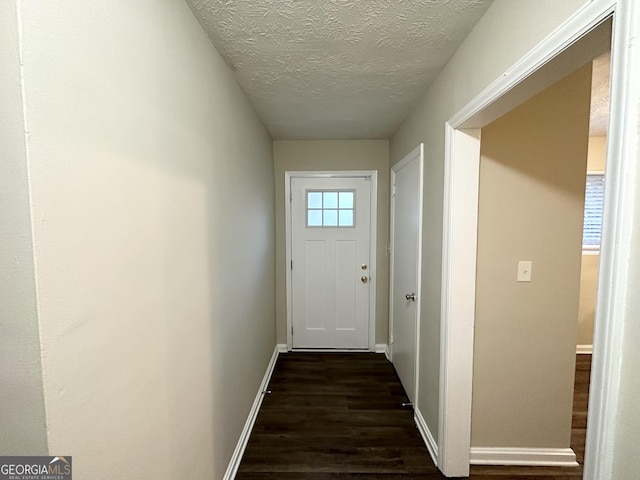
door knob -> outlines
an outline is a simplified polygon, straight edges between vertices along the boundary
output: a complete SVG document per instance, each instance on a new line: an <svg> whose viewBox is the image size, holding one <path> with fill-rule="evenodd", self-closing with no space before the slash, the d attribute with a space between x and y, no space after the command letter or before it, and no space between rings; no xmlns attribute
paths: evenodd
<svg viewBox="0 0 640 480"><path fill-rule="evenodd" d="M405 294L406 301L407 300L414 301L415 303L416 298L416 294L412 292L412 293Z"/></svg>
<svg viewBox="0 0 640 480"><path fill-rule="evenodd" d="M362 283L365 283L365 285L368 281L368 277L366 276L362 276L361 279Z"/></svg>

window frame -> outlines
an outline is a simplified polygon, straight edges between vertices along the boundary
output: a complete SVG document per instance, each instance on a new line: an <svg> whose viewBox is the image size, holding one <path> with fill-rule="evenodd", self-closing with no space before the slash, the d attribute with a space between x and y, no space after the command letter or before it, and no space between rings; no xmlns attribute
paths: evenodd
<svg viewBox="0 0 640 480"><path fill-rule="evenodd" d="M305 189L305 228L320 229L331 229L336 228L340 229L351 228L356 228L356 222L357 198L355 189ZM344 192L353 193L353 198L352 207L348 208L340 208L339 198L339 194ZM309 208L309 193L322 193L323 200L321 208ZM324 208L324 193L337 193L337 201L336 208ZM322 225L309 225L309 214L310 210L321 212L322 218ZM340 225L340 211L351 211L353 216L353 220L351 225ZM324 225L324 211L335 211L337 215L336 221L336 225Z"/></svg>
<svg viewBox="0 0 640 480"><path fill-rule="evenodd" d="M606 188L606 179L604 170L588 170L585 179L585 195L583 215L582 240L582 255L599 255L601 247L602 227L602 217L604 213L604 189L602 195L602 210L598 245L585 245L584 241L585 235L585 229L586 223L585 219L587 208L587 198L588 192L587 192L589 176L595 176L602 177L604 184L604 188Z"/></svg>

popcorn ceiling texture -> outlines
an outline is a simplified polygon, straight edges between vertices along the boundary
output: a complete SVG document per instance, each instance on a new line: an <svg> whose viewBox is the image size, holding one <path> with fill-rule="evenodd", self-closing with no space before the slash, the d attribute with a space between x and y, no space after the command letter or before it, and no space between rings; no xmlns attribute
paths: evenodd
<svg viewBox="0 0 640 480"><path fill-rule="evenodd" d="M490 0L187 0L216 48L234 72L239 83L275 139L389 138L412 110L430 83L489 6Z"/></svg>
<svg viewBox="0 0 640 480"><path fill-rule="evenodd" d="M608 128L609 106L610 72L611 52L609 51L593 60L592 94L591 101L590 136L606 136Z"/></svg>

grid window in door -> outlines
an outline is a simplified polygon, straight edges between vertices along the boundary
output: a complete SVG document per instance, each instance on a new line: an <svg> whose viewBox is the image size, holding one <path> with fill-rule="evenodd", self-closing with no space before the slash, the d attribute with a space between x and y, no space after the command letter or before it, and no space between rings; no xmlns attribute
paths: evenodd
<svg viewBox="0 0 640 480"><path fill-rule="evenodd" d="M306 227L355 227L355 191L351 190L306 190Z"/></svg>

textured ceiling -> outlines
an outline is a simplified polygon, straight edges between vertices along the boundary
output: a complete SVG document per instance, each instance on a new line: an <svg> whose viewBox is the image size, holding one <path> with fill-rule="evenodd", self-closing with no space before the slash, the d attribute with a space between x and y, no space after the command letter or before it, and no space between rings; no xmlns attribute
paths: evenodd
<svg viewBox="0 0 640 480"><path fill-rule="evenodd" d="M610 79L610 69L611 55L610 51L593 60L592 81L591 107L590 120L590 136L606 136L608 128Z"/></svg>
<svg viewBox="0 0 640 480"><path fill-rule="evenodd" d="M389 138L412 110L430 83L489 6L491 0L187 0L216 48L234 72L239 83L275 139Z"/></svg>

